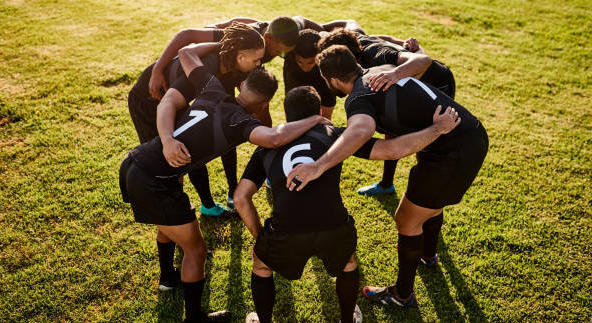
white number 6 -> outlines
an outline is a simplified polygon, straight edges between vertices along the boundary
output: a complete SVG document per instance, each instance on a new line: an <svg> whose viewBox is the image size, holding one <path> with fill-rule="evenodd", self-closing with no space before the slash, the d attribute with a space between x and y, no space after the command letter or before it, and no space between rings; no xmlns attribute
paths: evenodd
<svg viewBox="0 0 592 323"><path fill-rule="evenodd" d="M296 164L312 163L315 160L310 157L304 156L297 157L292 160L292 156L295 152L303 150L311 150L310 143L302 144L294 146L287 150L283 157L282 163L284 175L285 174L286 178L290 172Z"/></svg>

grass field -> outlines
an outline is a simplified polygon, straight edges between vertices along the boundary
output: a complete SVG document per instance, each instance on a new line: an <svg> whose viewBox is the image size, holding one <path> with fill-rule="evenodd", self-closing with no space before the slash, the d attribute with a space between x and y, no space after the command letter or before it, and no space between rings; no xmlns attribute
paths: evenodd
<svg viewBox="0 0 592 323"><path fill-rule="evenodd" d="M227 2L213 1L48 1L0 0L0 321L18 322L71 321L179 321L183 314L181 293L163 294L156 291L158 270L154 227L134 223L130 207L121 201L116 173L123 156L138 143L127 109L127 93L141 71L156 59L172 36L181 28L201 26L238 15L269 19L279 15L303 15L320 22L353 17L369 32L417 38L431 56L449 64L457 80L457 100L482 120L490 136L490 151L480 175L460 205L447 208L439 252L442 266L435 270L420 270L415 284L419 307L406 310L379 307L359 299L366 322L432 321L592 321L592 22L590 1L442 1L312 1L299 3L272 1ZM343 199L357 222L359 237L358 257L362 274L362 285L393 283L396 273L396 230L392 216L415 158L403 159L396 173L397 195L383 198L360 198L355 188L378 179L383 164L351 158L345 163L342 184ZM200 219L205 237L214 254L209 263L204 306L211 310L231 309L239 323L253 307L250 289L250 248L254 242L240 220ZM301 281L292 282L276 277L278 293L275 315L276 322L337 322L339 318L332 280L324 272L320 260L310 262ZM215 200L223 201L227 187L219 159L209 165ZM276 124L283 121L281 89L270 107ZM247 143L239 148L239 174L255 147ZM270 213L266 192L262 190L255 201L264 217ZM276 58L268 67L281 79L282 59ZM342 100L335 114L336 125L345 124ZM186 183L192 202L200 204L196 192Z"/></svg>

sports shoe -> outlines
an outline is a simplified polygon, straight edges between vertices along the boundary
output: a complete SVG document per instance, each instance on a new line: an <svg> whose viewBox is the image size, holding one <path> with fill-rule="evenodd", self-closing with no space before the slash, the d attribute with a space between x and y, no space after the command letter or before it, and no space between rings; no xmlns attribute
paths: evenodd
<svg viewBox="0 0 592 323"><path fill-rule="evenodd" d="M385 188L380 185L380 183L376 183L371 185L359 188L356 192L361 195L371 196L379 194L390 194L394 193L395 189L394 185L390 185L390 186Z"/></svg>
<svg viewBox="0 0 592 323"><path fill-rule="evenodd" d="M180 272L179 272L176 267L173 272L168 273L164 274L162 272L159 278L159 285L158 289L161 291L168 291L178 287L178 286L180 282Z"/></svg>
<svg viewBox="0 0 592 323"><path fill-rule="evenodd" d="M232 212L228 208L218 203L215 203L215 206L211 207L212 208L207 208L202 205L200 207L200 213L203 215L209 216L216 217L224 215L225 212Z"/></svg>
<svg viewBox="0 0 592 323"><path fill-rule="evenodd" d="M358 305L356 303L355 309L354 307L353 322L356 323L362 323L363 317L360 309ZM338 322L341 323L341 320Z"/></svg>
<svg viewBox="0 0 592 323"><path fill-rule="evenodd" d="M363 295L368 299L375 302L379 303L383 305L388 305L393 304L402 307L408 307L412 306L415 302L415 294L413 290L411 294L407 299L400 298L397 293L395 286L388 287L383 287L365 286L362 290ZM389 291L392 290L394 294Z"/></svg>
<svg viewBox="0 0 592 323"><path fill-rule="evenodd" d="M230 195L227 195L227 205L231 210L235 210L235 205L233 199Z"/></svg>
<svg viewBox="0 0 592 323"><path fill-rule="evenodd" d="M420 263L424 265L428 268L432 268L438 265L438 256L436 253L433 257L429 258L420 257Z"/></svg>
<svg viewBox="0 0 592 323"><path fill-rule="evenodd" d="M271 183L268 177L267 179L266 177L265 184L267 188L271 188Z"/></svg>
<svg viewBox="0 0 592 323"><path fill-rule="evenodd" d="M208 323L224 323L231 322L231 320L232 316L230 311L220 311L205 314L207 313L202 313L200 319L199 317L199 322ZM186 319L183 321L186 323L193 323Z"/></svg>
<svg viewBox="0 0 592 323"><path fill-rule="evenodd" d="M251 312L246 316L245 323L259 323L260 321L256 312Z"/></svg>

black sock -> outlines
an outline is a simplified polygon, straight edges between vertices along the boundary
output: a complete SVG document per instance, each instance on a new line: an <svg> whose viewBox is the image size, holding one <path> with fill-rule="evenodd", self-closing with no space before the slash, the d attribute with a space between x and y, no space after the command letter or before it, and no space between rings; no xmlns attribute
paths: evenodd
<svg viewBox="0 0 592 323"><path fill-rule="evenodd" d="M204 164L204 166L191 170L188 175L191 182L195 188L200 198L201 202L204 207L210 208L216 205L211 194L209 182L209 177L207 168Z"/></svg>
<svg viewBox="0 0 592 323"><path fill-rule="evenodd" d="M182 282L182 286L184 295L185 305L185 315L186 317L185 322L201 322L201 298L205 283L205 279L199 280L201 281L188 283L186 282Z"/></svg>
<svg viewBox="0 0 592 323"><path fill-rule="evenodd" d="M385 160L384 163L384 167L382 179L379 183L380 186L384 188L390 187L393 183L394 175L396 167L398 160Z"/></svg>
<svg viewBox="0 0 592 323"><path fill-rule="evenodd" d="M235 190L238 184L237 179L237 152L235 147L225 154L221 156L221 158L223 165L225 174L227 179L227 183L229 188L228 193L231 198L232 198Z"/></svg>
<svg viewBox="0 0 592 323"><path fill-rule="evenodd" d="M258 276L254 273L252 273L251 278L251 286L253 299L258 317L261 323L271 323L272 316L275 299L275 287L274 283L273 276L266 278Z"/></svg>
<svg viewBox="0 0 592 323"><path fill-rule="evenodd" d="M443 213L442 213L425 221L423 225L424 244L422 256L425 258L430 258L434 257L436 253L436 249L438 241L439 234L443 223Z"/></svg>
<svg viewBox="0 0 592 323"><path fill-rule="evenodd" d="M353 315L359 290L359 271L357 267L354 271L348 272L342 272L337 276L336 283L336 290L339 301L341 316L341 323L353 323Z"/></svg>
<svg viewBox="0 0 592 323"><path fill-rule="evenodd" d="M170 273L174 271L174 257L176 244L172 241L168 243L162 243L157 241L158 254L161 274L166 274Z"/></svg>
<svg viewBox="0 0 592 323"><path fill-rule="evenodd" d="M423 234L415 236L406 236L399 233L398 248L399 271L396 284L398 295L403 298L408 298L413 289L414 282L416 271L423 248Z"/></svg>

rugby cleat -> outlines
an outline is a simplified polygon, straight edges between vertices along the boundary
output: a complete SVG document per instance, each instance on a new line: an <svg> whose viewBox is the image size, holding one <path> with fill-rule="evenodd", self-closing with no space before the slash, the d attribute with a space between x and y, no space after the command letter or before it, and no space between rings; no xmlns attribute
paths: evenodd
<svg viewBox="0 0 592 323"><path fill-rule="evenodd" d="M245 323L259 323L260 321L256 312L251 312L246 316Z"/></svg>
<svg viewBox="0 0 592 323"><path fill-rule="evenodd" d="M230 210L235 210L235 205L233 199L230 195L227 195L227 204L228 208L232 209Z"/></svg>
<svg viewBox="0 0 592 323"><path fill-rule="evenodd" d="M215 206L211 207L212 208L207 208L202 205L200 207L200 213L203 215L207 216L218 217L223 215L227 212L232 212L228 208L218 203L215 203Z"/></svg>
<svg viewBox="0 0 592 323"><path fill-rule="evenodd" d="M381 186L380 183L376 183L371 185L362 187L357 190L357 193L361 195L371 196L381 194L391 194L395 192L395 188L394 185L389 185L391 186L384 188L386 187Z"/></svg>
<svg viewBox="0 0 592 323"><path fill-rule="evenodd" d="M224 323L231 322L232 316L231 312L226 310L224 311L213 312L211 313L205 314L202 318L202 322L206 323Z"/></svg>
<svg viewBox="0 0 592 323"><path fill-rule="evenodd" d="M366 286L361 290L364 296L371 301L384 305L390 305L392 304L397 306L406 308L412 306L415 302L415 294L413 290L410 296L406 299L401 298L397 293L394 285L392 289L394 293L390 292L391 288L387 287L382 287Z"/></svg>
<svg viewBox="0 0 592 323"><path fill-rule="evenodd" d="M176 269L172 272L164 274L162 272L159 278L159 285L158 289L161 291L168 291L178 287L178 286L180 282L180 272L175 268Z"/></svg>
<svg viewBox="0 0 592 323"><path fill-rule="evenodd" d="M266 178L265 183L266 187L271 189L271 183L269 179L270 178Z"/></svg>
<svg viewBox="0 0 592 323"><path fill-rule="evenodd" d="M353 322L356 323L362 323L363 317L360 309L358 305L356 303L355 309L354 307ZM341 323L341 320L338 322ZM258 321L256 322L258 323ZM249 323L248 321L247 323Z"/></svg>
<svg viewBox="0 0 592 323"><path fill-rule="evenodd" d="M438 265L438 256L436 253L433 257L429 258L420 257L420 263L424 265L428 268L432 268Z"/></svg>

